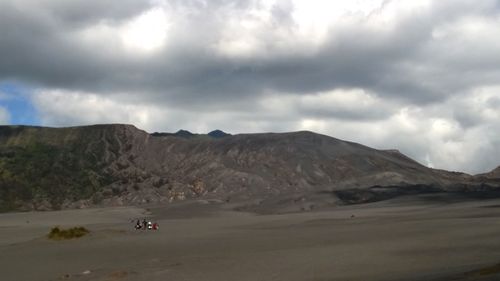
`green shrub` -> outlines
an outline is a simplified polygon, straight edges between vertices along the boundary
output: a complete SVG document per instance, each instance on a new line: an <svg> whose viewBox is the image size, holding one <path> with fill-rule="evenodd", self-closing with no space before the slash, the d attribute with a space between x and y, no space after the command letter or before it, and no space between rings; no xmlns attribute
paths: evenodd
<svg viewBox="0 0 500 281"><path fill-rule="evenodd" d="M83 227L75 227L67 229L60 229L60 228L56 226L56 227L52 228L48 235L48 238L54 240L64 240L82 237L83 236L89 233L90 231Z"/></svg>

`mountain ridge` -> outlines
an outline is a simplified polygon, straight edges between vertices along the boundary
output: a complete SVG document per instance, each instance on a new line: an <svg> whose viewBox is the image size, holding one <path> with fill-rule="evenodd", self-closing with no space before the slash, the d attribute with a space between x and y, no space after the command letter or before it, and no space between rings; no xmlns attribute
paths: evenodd
<svg viewBox="0 0 500 281"><path fill-rule="evenodd" d="M313 200L315 206L331 206L353 201L352 196L347 201L343 199L342 191L353 190L355 194L365 194L357 201L362 202L377 199L382 187L391 187L395 195L415 189L447 191L497 188L495 177L477 177L462 173L431 169L394 150L378 150L356 143L342 140L308 131L295 132L224 135L217 133L219 137L197 134L193 137L186 137L168 133L148 133L128 124L100 124L80 127L52 128L23 126L0 126L0 210L40 210L87 207L95 204L108 205L122 205L172 202L179 200L195 199L214 200L218 202L256 202L253 207L267 205L275 201L286 202L286 209L299 198L306 203Z"/></svg>

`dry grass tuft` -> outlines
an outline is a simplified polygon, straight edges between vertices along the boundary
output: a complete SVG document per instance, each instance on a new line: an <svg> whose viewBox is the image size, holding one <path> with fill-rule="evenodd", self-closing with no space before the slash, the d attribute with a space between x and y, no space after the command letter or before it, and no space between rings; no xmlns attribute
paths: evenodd
<svg viewBox="0 0 500 281"><path fill-rule="evenodd" d="M83 227L75 227L67 229L60 229L60 228L56 226L56 227L52 228L48 235L47 235L49 239L56 240L66 240L70 239L79 238L89 233L90 233L90 231Z"/></svg>

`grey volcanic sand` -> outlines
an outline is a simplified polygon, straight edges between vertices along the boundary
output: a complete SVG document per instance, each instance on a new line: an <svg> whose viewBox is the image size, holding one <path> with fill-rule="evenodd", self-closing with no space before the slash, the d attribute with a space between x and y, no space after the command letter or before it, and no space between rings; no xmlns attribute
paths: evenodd
<svg viewBox="0 0 500 281"><path fill-rule="evenodd" d="M324 211L277 215L257 215L233 212L221 205L204 202L176 204L165 207L151 207L150 214L139 208L110 208L48 212L0 214L0 258L1 280L216 280L364 280L500 280L499 269L494 266L500 262L500 200L470 201L463 202L433 195L403 198L370 204L340 207ZM43 236L55 225L66 226L84 226L91 230L91 235L79 239L66 241L50 241ZM160 231L134 231L131 219L148 216L160 223Z"/></svg>

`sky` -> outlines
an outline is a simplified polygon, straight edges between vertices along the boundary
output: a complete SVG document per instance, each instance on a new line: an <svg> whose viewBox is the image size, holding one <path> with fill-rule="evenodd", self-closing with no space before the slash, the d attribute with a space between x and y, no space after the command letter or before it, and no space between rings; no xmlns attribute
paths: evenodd
<svg viewBox="0 0 500 281"><path fill-rule="evenodd" d="M500 165L500 8L500 0L341 0L254 0L238 1L216 0L0 0L0 124L19 124L61 127L102 123L127 123L149 132L170 132L185 129L203 134L217 128L232 133L279 132L308 130L382 149L396 149L429 167L472 173L486 172Z"/></svg>

